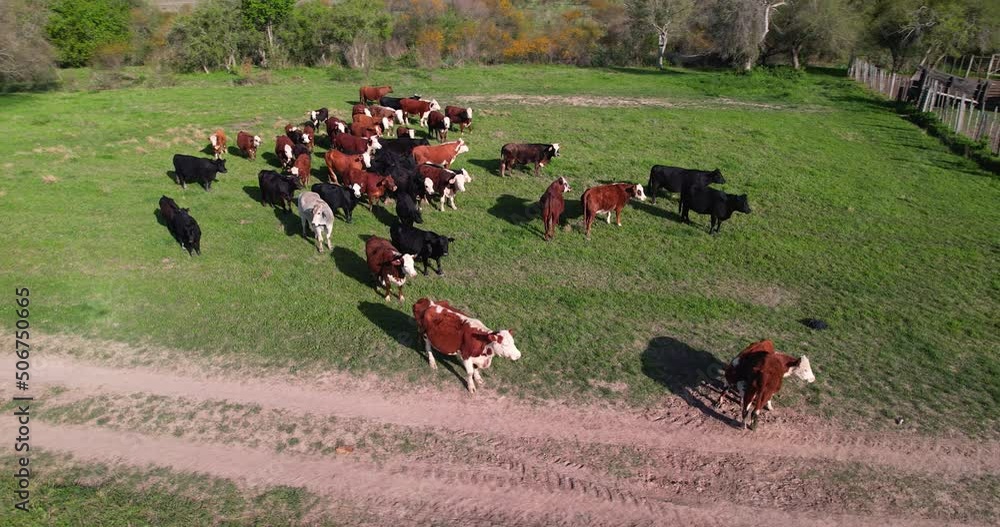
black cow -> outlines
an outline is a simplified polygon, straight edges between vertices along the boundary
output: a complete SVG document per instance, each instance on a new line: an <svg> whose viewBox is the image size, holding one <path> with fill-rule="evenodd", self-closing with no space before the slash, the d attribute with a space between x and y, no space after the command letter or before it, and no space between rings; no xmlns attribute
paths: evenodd
<svg viewBox="0 0 1000 527"><path fill-rule="evenodd" d="M400 102L398 102L404 98L400 98L384 96L379 99L379 105L397 110L401 110L402 108ZM414 95L408 98L410 99L419 100L421 95Z"/></svg>
<svg viewBox="0 0 1000 527"><path fill-rule="evenodd" d="M319 130L319 123L325 123L329 118L329 112L328 108L324 107L319 109L308 112L307 115L314 129Z"/></svg>
<svg viewBox="0 0 1000 527"><path fill-rule="evenodd" d="M704 188L712 184L725 184L725 180L722 175L720 170L706 171L659 165L654 165L651 169L647 189L651 196L654 204L659 189L664 189L669 193L679 193L684 194L691 189Z"/></svg>
<svg viewBox="0 0 1000 527"><path fill-rule="evenodd" d="M427 196L417 173L417 167L414 157L409 151L401 152L384 148L377 151L373 157L371 171L392 177L397 187L395 195L408 194L417 205Z"/></svg>
<svg viewBox="0 0 1000 527"><path fill-rule="evenodd" d="M560 145L558 143L552 144L525 144L509 143L502 146L500 157L500 175L504 176L506 169L509 168L513 169L514 165L523 165L534 164L535 168L535 176L539 176L539 169L549 163L553 157L558 157Z"/></svg>
<svg viewBox="0 0 1000 527"><path fill-rule="evenodd" d="M396 213L399 220L404 226L413 226L414 223L423 223L422 215L416 204L415 200L412 195L407 192L400 192L397 184L396 205Z"/></svg>
<svg viewBox="0 0 1000 527"><path fill-rule="evenodd" d="M720 232L722 222L730 218L734 212L752 213L747 200L747 195L729 195L717 189L707 187L705 188L691 189L689 193L681 195L681 217L683 221L690 222L688 215L689 209L701 214L709 214L711 218L709 233Z"/></svg>
<svg viewBox="0 0 1000 527"><path fill-rule="evenodd" d="M383 150L400 153L410 154L415 146L429 146L430 142L425 138L420 138L414 139L403 137L404 138L390 139L386 139L384 138L379 141L383 148L376 152L377 153Z"/></svg>
<svg viewBox="0 0 1000 527"><path fill-rule="evenodd" d="M200 256L200 243L201 233L199 225L189 213L189 209L181 209L174 200L166 196L162 196L159 201L160 212L167 225L169 231L176 241L180 243L182 247L188 251L189 257L194 252Z"/></svg>
<svg viewBox="0 0 1000 527"><path fill-rule="evenodd" d="M301 182L297 176L289 175L283 175L271 170L263 170L258 173L258 178L261 195L261 206L269 204L273 206L280 205L283 210L289 211L293 200L294 190L303 188Z"/></svg>
<svg viewBox="0 0 1000 527"><path fill-rule="evenodd" d="M327 183L321 183L312 185L311 190L316 193L328 204L332 211L342 210L347 223L351 223L353 211L357 205L361 196L361 190L360 186L356 184L348 187Z"/></svg>
<svg viewBox="0 0 1000 527"><path fill-rule="evenodd" d="M442 236L430 231L424 231L415 227L396 224L390 228L390 236L394 247L403 254L416 254L414 260L424 262L423 274L427 275L429 259L434 259L437 263L436 273L440 275L444 274L441 264L441 258L448 255L449 245L455 239L448 237Z"/></svg>
<svg viewBox="0 0 1000 527"><path fill-rule="evenodd" d="M210 191L212 182L216 180L218 173L226 173L225 160L221 159L214 160L179 154L173 155L173 163L177 180L185 190L187 182L197 182L201 184L206 191Z"/></svg>

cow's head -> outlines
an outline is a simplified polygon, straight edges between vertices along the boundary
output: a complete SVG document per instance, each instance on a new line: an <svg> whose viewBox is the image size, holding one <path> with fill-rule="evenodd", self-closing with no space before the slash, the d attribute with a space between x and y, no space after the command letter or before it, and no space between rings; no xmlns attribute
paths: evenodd
<svg viewBox="0 0 1000 527"><path fill-rule="evenodd" d="M431 99L429 107L431 111L434 111L442 109L441 108L438 102L434 99Z"/></svg>
<svg viewBox="0 0 1000 527"><path fill-rule="evenodd" d="M471 107L470 108L466 108L466 119L469 121L473 120L472 119L473 111Z"/></svg>
<svg viewBox="0 0 1000 527"><path fill-rule="evenodd" d="M634 197L644 202L647 198L644 192L643 186L640 184L636 184L634 187Z"/></svg>
<svg viewBox="0 0 1000 527"><path fill-rule="evenodd" d="M369 152L373 152L374 151L382 148L382 146L379 142L377 138L377 137L372 136L369 140Z"/></svg>
<svg viewBox="0 0 1000 527"><path fill-rule="evenodd" d="M190 221L186 224L183 238L190 253L193 250L196 254L200 255L200 241L201 233L200 228L196 222L191 218ZM186 215L187 209L183 209Z"/></svg>
<svg viewBox="0 0 1000 527"><path fill-rule="evenodd" d="M255 135L253 138L253 146L255 149L259 147L262 141L261 140L260 136Z"/></svg>
<svg viewBox="0 0 1000 527"><path fill-rule="evenodd" d="M367 152L365 152L361 154L360 158L362 163L366 169L371 167L371 154Z"/></svg>
<svg viewBox="0 0 1000 527"><path fill-rule="evenodd" d="M425 193L428 195L433 195L434 193L434 186L433 181L429 178L424 178L423 184L424 182Z"/></svg>
<svg viewBox="0 0 1000 527"><path fill-rule="evenodd" d="M405 121L402 110L401 109L397 109L394 113L395 113L395 117L396 121L400 123L404 123Z"/></svg>
<svg viewBox="0 0 1000 527"><path fill-rule="evenodd" d="M309 134L302 134L301 138L302 138L301 142L304 144L309 144L310 142L310 138Z"/></svg>
<svg viewBox="0 0 1000 527"><path fill-rule="evenodd" d="M748 214L752 212L748 202L747 195L743 193L743 195L734 196L730 196L729 199L733 210Z"/></svg>
<svg viewBox="0 0 1000 527"><path fill-rule="evenodd" d="M353 184L352 184L350 188L353 192L354 197L356 198L360 198L361 196L361 187L359 184L355 183Z"/></svg>
<svg viewBox="0 0 1000 527"><path fill-rule="evenodd" d="M726 182L719 169L718 168L713 171L708 173L709 183L720 184L725 184Z"/></svg>
<svg viewBox="0 0 1000 527"><path fill-rule="evenodd" d="M290 170L291 175L296 177L299 176L299 168L297 167L292 167Z"/></svg>
<svg viewBox="0 0 1000 527"><path fill-rule="evenodd" d="M559 151L561 146L557 143L550 145L551 158L552 157L559 157L560 155Z"/></svg>
<svg viewBox="0 0 1000 527"><path fill-rule="evenodd" d="M449 117L444 117L443 124L444 122L444 128L445 130L449 129L451 125L451 121Z"/></svg>
<svg viewBox="0 0 1000 527"><path fill-rule="evenodd" d="M568 192L572 190L568 181L565 177L560 177L559 180L558 180L562 188L562 192L564 193Z"/></svg>
<svg viewBox="0 0 1000 527"><path fill-rule="evenodd" d="M469 148L468 145L466 145L462 139L460 139L457 147L455 153L456 156L460 154L469 152Z"/></svg>
<svg viewBox="0 0 1000 527"><path fill-rule="evenodd" d="M303 189L303 184L301 180L297 175L297 168L292 168L292 174L287 176L283 176L283 179L292 186L293 189Z"/></svg>
<svg viewBox="0 0 1000 527"><path fill-rule="evenodd" d="M795 362L798 364L793 363L794 365L790 368L789 373L809 383L815 382L815 377L811 369L810 360L805 356L803 356Z"/></svg>
<svg viewBox="0 0 1000 527"><path fill-rule="evenodd" d="M292 146L288 144L287 143L284 147L284 153L287 160L290 161L293 159L293 155Z"/></svg>
<svg viewBox="0 0 1000 527"><path fill-rule="evenodd" d="M449 182L449 184L454 184L459 192L465 192L465 185L467 182L471 182L471 177L468 173L466 169L463 169L459 172L455 173L455 175Z"/></svg>
<svg viewBox="0 0 1000 527"><path fill-rule="evenodd" d="M311 222L317 235L320 233L320 228L324 226L329 226L333 221L333 217L328 207L323 207L318 204L312 209L312 217Z"/></svg>
<svg viewBox="0 0 1000 527"><path fill-rule="evenodd" d="M225 165L226 161L223 159L218 159L213 161L214 164L218 173L227 173L227 170Z"/></svg>
<svg viewBox="0 0 1000 527"><path fill-rule="evenodd" d="M401 267L402 273L406 276L411 277L416 276L417 272L414 266L414 259L413 255L407 254L398 254L392 262L394 266L398 266Z"/></svg>
<svg viewBox="0 0 1000 527"><path fill-rule="evenodd" d="M447 256L449 253L449 244L454 241L454 238L442 236L432 236L428 243L431 249L430 254L434 255Z"/></svg>
<svg viewBox="0 0 1000 527"><path fill-rule="evenodd" d="M489 347L499 356L507 358L513 361L517 360L521 357L521 353L516 346L514 342L513 334L511 330L500 330L489 334L488 339L490 342Z"/></svg>
<svg viewBox="0 0 1000 527"><path fill-rule="evenodd" d="M395 192L398 188L393 178L389 176L381 176L377 184L377 186L381 187L391 192Z"/></svg>

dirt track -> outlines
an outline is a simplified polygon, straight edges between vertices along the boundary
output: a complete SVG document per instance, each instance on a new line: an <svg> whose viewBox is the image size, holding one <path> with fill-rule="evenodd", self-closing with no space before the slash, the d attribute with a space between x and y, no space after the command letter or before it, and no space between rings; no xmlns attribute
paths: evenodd
<svg viewBox="0 0 1000 527"><path fill-rule="evenodd" d="M33 429L37 447L69 453L80 459L142 467L151 464L227 478L255 486L296 485L340 503L361 507L385 524L562 525L906 525L987 524L1000 513L998 499L979 496L984 481L995 481L1000 473L1000 444L962 439L928 439L912 435L847 432L821 420L780 407L754 434L740 430L726 417L736 410L729 402L720 416L708 408L707 390L688 401L668 395L654 414L603 407L576 407L559 404L531 405L493 396L488 388L473 398L460 390L406 392L334 373L310 378L199 374L182 365L175 369L110 366L57 354L51 346L32 366L40 383L69 388L50 403L67 405L99 395L116 414L125 415L139 393L163 397L163 410L200 408L220 401L263 408L233 433L209 435L211 442L200 440L202 430L222 429L215 413L201 412L191 425L194 433L179 437L121 419L118 424L40 422ZM331 423L317 438L344 437L344 431L380 427L414 441L415 449L360 445L349 455L267 449L276 433L268 412L289 423Z"/></svg>

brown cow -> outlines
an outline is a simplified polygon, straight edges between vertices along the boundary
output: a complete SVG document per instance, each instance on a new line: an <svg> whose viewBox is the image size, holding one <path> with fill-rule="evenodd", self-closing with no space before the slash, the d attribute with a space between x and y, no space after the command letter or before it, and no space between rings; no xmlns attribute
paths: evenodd
<svg viewBox="0 0 1000 527"><path fill-rule="evenodd" d="M345 154L337 150L332 149L327 151L324 157L329 173L329 181L333 183L339 183L340 179L352 168L360 170L370 167L371 159L370 154L366 153L355 155Z"/></svg>
<svg viewBox="0 0 1000 527"><path fill-rule="evenodd" d="M304 153L297 156L294 162L294 166L290 169L290 173L294 176L298 177L301 182L302 188L306 188L310 177L311 165L311 155L307 153Z"/></svg>
<svg viewBox="0 0 1000 527"><path fill-rule="evenodd" d="M755 429L762 408L768 405L775 394L780 390L784 377L793 374L809 382L813 382L815 378L812 372L808 358L804 356L797 358L779 352L757 351L737 357L736 374L746 380L737 380L736 387L740 393L742 422L744 428ZM752 418L748 426L747 420L752 414Z"/></svg>
<svg viewBox="0 0 1000 527"><path fill-rule="evenodd" d="M462 138L460 140L432 146L418 146L413 148L412 153L418 165L426 163L441 165L445 167L450 167L451 163L454 162L458 155L469 151L469 148Z"/></svg>
<svg viewBox="0 0 1000 527"><path fill-rule="evenodd" d="M438 111L433 111L428 114L427 122L428 130L431 135L437 138L439 142L443 142L447 140L447 134L451 124L451 119Z"/></svg>
<svg viewBox="0 0 1000 527"><path fill-rule="evenodd" d="M398 189L395 180L391 177L382 175L367 171L350 168L344 173L342 182L346 186L350 186L358 184L367 198L369 210L374 210L374 206L383 201L388 192L394 192Z"/></svg>
<svg viewBox="0 0 1000 527"><path fill-rule="evenodd" d="M619 183L589 188L584 192L581 199L584 211L586 237L589 241L591 226L598 213L607 213L606 222L610 224L611 212L615 212L617 225L621 227L621 212L625 205L631 198L636 198L643 202L646 198L641 184Z"/></svg>
<svg viewBox="0 0 1000 527"><path fill-rule="evenodd" d="M366 242L366 256L368 266L376 282L375 289L378 293L380 285L385 288L384 300L389 302L392 285L397 285L399 293L397 297L400 303L404 301L403 287L408 277L416 276L414 265L413 255L399 253L394 247L389 240L372 235Z"/></svg>
<svg viewBox="0 0 1000 527"><path fill-rule="evenodd" d="M246 154L249 159L254 160L256 159L256 153L261 143L261 139L260 137L241 130L238 132L237 139L237 145L240 150Z"/></svg>
<svg viewBox="0 0 1000 527"><path fill-rule="evenodd" d="M446 301L435 302L425 297L418 300L412 308L418 329L418 338L424 341L429 363L432 369L437 368L433 353L433 348L446 355L455 355L460 358L467 374L467 389L472 393L476 392L477 386L483 386L483 380L479 371L490 367L494 355L517 361L522 354L515 344L512 330L492 331L480 321L453 307Z"/></svg>
<svg viewBox="0 0 1000 527"><path fill-rule="evenodd" d="M419 123L422 127L427 125L427 118L431 111L440 110L440 106L436 100L429 101L414 99L400 99L400 105L404 118L408 119L410 115L418 115L420 120Z"/></svg>
<svg viewBox="0 0 1000 527"><path fill-rule="evenodd" d="M747 360L748 356L757 353L780 353L775 349L773 341L766 339L752 343L742 350L726 367L724 371L724 386L720 393L718 400L714 403L714 407L719 408L725 396L732 388L738 390L741 400L751 373L753 361ZM791 369L785 373L785 377L793 374L809 383L814 382L815 378L811 369L807 358L799 367ZM769 398L764 405L769 410L773 410L772 402ZM794 358L781 354L790 359Z"/></svg>
<svg viewBox="0 0 1000 527"><path fill-rule="evenodd" d="M328 137L332 138L342 133L346 133L348 124L344 121L336 117L329 117L325 122Z"/></svg>
<svg viewBox="0 0 1000 527"><path fill-rule="evenodd" d="M373 101L378 102L381 97L393 92L392 87L387 85L385 86L362 86L359 91L359 103L367 105L369 101Z"/></svg>
<svg viewBox="0 0 1000 527"><path fill-rule="evenodd" d="M394 123L404 124L404 119L402 110L395 109L384 106L375 105L369 108L373 117L386 118L390 119Z"/></svg>
<svg viewBox="0 0 1000 527"><path fill-rule="evenodd" d="M396 134L397 138L407 137L411 139L415 139L415 131L405 126L401 126L396 129Z"/></svg>
<svg viewBox="0 0 1000 527"><path fill-rule="evenodd" d="M275 154L279 161L283 169L289 168L294 161L295 157L293 153L294 147L295 146L292 140L286 136L282 135L276 137Z"/></svg>
<svg viewBox="0 0 1000 527"><path fill-rule="evenodd" d="M540 168L551 162L553 157L559 157L560 146L558 143L550 144L541 144L531 143L527 144L513 143L509 143L502 146L500 157L500 174L502 178L505 174L507 168L513 169L516 165L525 165L534 164L535 168L535 176L538 177Z"/></svg>
<svg viewBox="0 0 1000 527"><path fill-rule="evenodd" d="M370 126L366 124L357 122L350 125L350 134L356 137L367 139L373 137L381 137L380 126Z"/></svg>
<svg viewBox="0 0 1000 527"><path fill-rule="evenodd" d="M471 128L472 122L472 108L465 108L454 106L446 106L444 114L450 119L450 125L459 124L461 133L464 133L466 128Z"/></svg>
<svg viewBox="0 0 1000 527"><path fill-rule="evenodd" d="M560 177L552 183L541 197L540 202L542 209L542 216L544 227L544 237L545 241L549 241L554 238L556 226L560 223L560 218L565 210L565 206L563 194L572 190L565 177Z"/></svg>
<svg viewBox="0 0 1000 527"><path fill-rule="evenodd" d="M345 153L352 154L360 154L366 152L370 154L382 147L376 137L365 138L356 136L349 134L338 134L333 141L333 147Z"/></svg>
<svg viewBox="0 0 1000 527"><path fill-rule="evenodd" d="M214 159L221 159L227 148L227 139L224 131L220 128L215 131L209 138L214 154Z"/></svg>
<svg viewBox="0 0 1000 527"><path fill-rule="evenodd" d="M424 192L426 196L435 195L440 195L440 210L444 210L445 201L448 200L452 209L457 210L454 201L456 194L465 191L465 184L473 180L465 169L455 171L431 164L418 165L418 171L424 186Z"/></svg>
<svg viewBox="0 0 1000 527"><path fill-rule="evenodd" d="M363 114L367 116L371 117L372 115L367 105L359 103L360 104L355 104L352 108L352 114Z"/></svg>
<svg viewBox="0 0 1000 527"><path fill-rule="evenodd" d="M309 124L307 124L302 127L303 142L307 147L309 152L312 153L315 141L315 129Z"/></svg>

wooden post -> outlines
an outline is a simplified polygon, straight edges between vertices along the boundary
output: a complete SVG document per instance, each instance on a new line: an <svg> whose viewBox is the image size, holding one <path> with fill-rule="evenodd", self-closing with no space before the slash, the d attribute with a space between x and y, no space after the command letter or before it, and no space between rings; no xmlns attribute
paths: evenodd
<svg viewBox="0 0 1000 527"><path fill-rule="evenodd" d="M963 95L959 104L959 110L957 115L956 124L956 133L962 133L964 129L963 127L964 123L965 109L966 99Z"/></svg>

